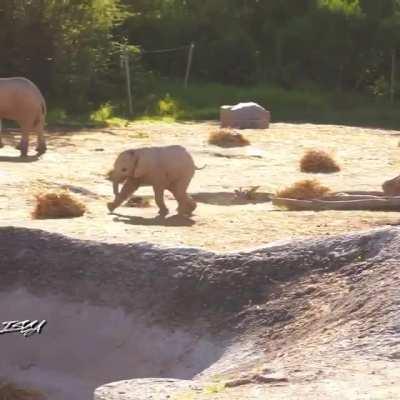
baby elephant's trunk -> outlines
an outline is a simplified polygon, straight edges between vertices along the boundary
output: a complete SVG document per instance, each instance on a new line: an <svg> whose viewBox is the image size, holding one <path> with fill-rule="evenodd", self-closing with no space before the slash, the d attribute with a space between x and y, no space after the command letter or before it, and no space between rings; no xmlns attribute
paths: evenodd
<svg viewBox="0 0 400 400"><path fill-rule="evenodd" d="M109 170L106 175L106 179L112 182L113 186L113 191L114 195L118 195L119 193L119 182L115 179L114 174L114 170Z"/></svg>
<svg viewBox="0 0 400 400"><path fill-rule="evenodd" d="M113 192L116 197L119 193L119 183L116 181L114 181L113 184Z"/></svg>

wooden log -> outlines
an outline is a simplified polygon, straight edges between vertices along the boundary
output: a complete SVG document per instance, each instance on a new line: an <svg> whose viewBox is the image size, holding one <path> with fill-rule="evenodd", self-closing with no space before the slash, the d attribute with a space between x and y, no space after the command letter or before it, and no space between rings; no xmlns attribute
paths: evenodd
<svg viewBox="0 0 400 400"><path fill-rule="evenodd" d="M346 195L353 195L358 196L356 195L364 196L362 195L371 196L386 196L384 192L382 191L339 191L341 192L336 192L332 194L333 196Z"/></svg>
<svg viewBox="0 0 400 400"><path fill-rule="evenodd" d="M378 199L383 199L390 198L386 196L382 196L362 195L338 195L336 196L325 196L321 199L319 200L328 201L350 201L359 200Z"/></svg>
<svg viewBox="0 0 400 400"><path fill-rule="evenodd" d="M303 210L315 211L330 210L358 210L381 211L400 211L400 197L394 197L392 198L376 198L357 200L335 200L331 201L321 200L302 200L279 198L275 198L271 201L276 206L298 211Z"/></svg>

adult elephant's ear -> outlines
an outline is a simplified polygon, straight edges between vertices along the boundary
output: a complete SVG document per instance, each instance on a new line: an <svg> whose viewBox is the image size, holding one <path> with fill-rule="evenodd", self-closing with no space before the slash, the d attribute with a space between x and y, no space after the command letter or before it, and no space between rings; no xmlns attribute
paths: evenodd
<svg viewBox="0 0 400 400"><path fill-rule="evenodd" d="M141 155L139 151L132 150L130 153L132 158L132 163L133 167L132 169L134 178L139 178L145 174L145 169L143 160Z"/></svg>

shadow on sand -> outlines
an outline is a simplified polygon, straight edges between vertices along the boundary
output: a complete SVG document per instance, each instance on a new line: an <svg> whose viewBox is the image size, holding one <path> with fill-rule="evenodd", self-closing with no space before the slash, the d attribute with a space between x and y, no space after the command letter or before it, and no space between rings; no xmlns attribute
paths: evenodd
<svg viewBox="0 0 400 400"><path fill-rule="evenodd" d="M37 155L33 155L31 156L27 156L23 157L17 156L0 156L0 162L5 162L24 163L29 163L38 161L40 158L41 157Z"/></svg>
<svg viewBox="0 0 400 400"><path fill-rule="evenodd" d="M158 216L151 218L147 218L136 216L131 216L115 213L111 214L117 217L113 219L116 222L122 222L130 225L147 226L155 226L178 227L189 227L194 225L195 221L190 218L177 215L174 215L166 218Z"/></svg>
<svg viewBox="0 0 400 400"><path fill-rule="evenodd" d="M251 198L246 198L246 196L239 196L233 192L202 192L198 193L191 193L190 195L195 201L208 204L225 206L232 205L257 204L270 202L272 197L271 193L256 192L251 195Z"/></svg>

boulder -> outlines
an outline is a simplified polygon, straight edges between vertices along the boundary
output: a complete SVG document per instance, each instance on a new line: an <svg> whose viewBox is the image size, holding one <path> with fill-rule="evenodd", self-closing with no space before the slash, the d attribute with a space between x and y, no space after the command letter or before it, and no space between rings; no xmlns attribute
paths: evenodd
<svg viewBox="0 0 400 400"><path fill-rule="evenodd" d="M382 186L383 191L386 196L400 196L400 176L398 176L390 180L385 181Z"/></svg>
<svg viewBox="0 0 400 400"><path fill-rule="evenodd" d="M225 105L220 108L220 118L221 128L255 129L266 129L269 127L270 119L270 112L258 104L253 102L249 102L245 103L240 103L236 105Z"/></svg>

